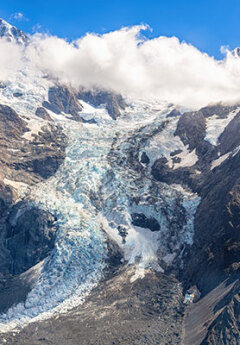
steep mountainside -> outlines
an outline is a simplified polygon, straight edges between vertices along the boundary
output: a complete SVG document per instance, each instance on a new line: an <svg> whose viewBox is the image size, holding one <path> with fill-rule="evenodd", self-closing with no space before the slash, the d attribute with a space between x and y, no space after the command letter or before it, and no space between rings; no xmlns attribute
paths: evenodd
<svg viewBox="0 0 240 345"><path fill-rule="evenodd" d="M24 345L47 344L85 345L176 344L189 345L238 344L240 336L239 326L240 204L240 105L217 104L186 112L164 101L132 100L107 90L76 88L62 84L26 62L22 69L0 83L0 322L0 343ZM0 24L0 36L4 39L16 41L19 45L28 45L31 39L1 19Z"/></svg>

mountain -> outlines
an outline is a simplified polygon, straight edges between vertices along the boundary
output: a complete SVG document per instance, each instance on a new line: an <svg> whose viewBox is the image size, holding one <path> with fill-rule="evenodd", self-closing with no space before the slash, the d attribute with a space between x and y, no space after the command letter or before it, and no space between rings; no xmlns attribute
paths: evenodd
<svg viewBox="0 0 240 345"><path fill-rule="evenodd" d="M2 19L0 17L0 37L3 38L7 39L7 41L15 41L19 44L26 44L28 41L29 40L26 34L20 30L16 28L17 27L11 25Z"/></svg>
<svg viewBox="0 0 240 345"><path fill-rule="evenodd" d="M62 84L40 70L34 70L27 65L0 84L0 310L0 343L24 345L46 344L87 345L139 344L226 345L239 344L239 332L240 189L240 104L212 104L197 110L183 111L180 107L161 100L133 99L108 90L77 88ZM24 45L32 39L1 19L0 24L0 36Z"/></svg>

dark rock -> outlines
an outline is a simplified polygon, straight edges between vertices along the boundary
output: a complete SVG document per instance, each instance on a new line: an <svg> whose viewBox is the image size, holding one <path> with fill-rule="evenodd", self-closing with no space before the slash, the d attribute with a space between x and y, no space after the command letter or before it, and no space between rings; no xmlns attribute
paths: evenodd
<svg viewBox="0 0 240 345"><path fill-rule="evenodd" d="M123 241L124 244L126 241L126 237L128 233L128 230L126 226L121 224L122 225L120 225L117 227L119 235L122 237Z"/></svg>
<svg viewBox="0 0 240 345"><path fill-rule="evenodd" d="M18 138L27 131L27 127L26 124L18 115L13 109L9 107L4 105L0 105L0 132L2 137L6 136L7 137L14 138Z"/></svg>
<svg viewBox="0 0 240 345"><path fill-rule="evenodd" d="M174 135L178 135L181 139L184 144L185 145L189 145L189 150L191 151L196 148L198 147L199 143L203 141L206 135L206 120L202 113L199 111L200 112L196 112L186 113L181 116L178 122L177 128Z"/></svg>
<svg viewBox="0 0 240 345"><path fill-rule="evenodd" d="M230 122L226 127L221 135L220 134L219 140L219 144L220 142L219 148L222 156L228 152L233 151L236 147L240 145L240 135L239 137L240 129L240 111Z"/></svg>
<svg viewBox="0 0 240 345"><path fill-rule="evenodd" d="M11 273L14 275L24 272L39 262L46 257L54 246L56 232L56 228L54 224L56 220L50 213L21 202L14 205L7 219L7 224L6 247L9 251L12 259L11 262Z"/></svg>
<svg viewBox="0 0 240 345"><path fill-rule="evenodd" d="M239 321L240 319L240 296L239 291L240 285L238 279L226 296L224 296L214 309L215 317L212 321L208 327L206 335L204 339L201 343L201 345L238 345L240 341Z"/></svg>
<svg viewBox="0 0 240 345"><path fill-rule="evenodd" d="M4 82L0 82L0 89L3 89L7 87L7 86Z"/></svg>
<svg viewBox="0 0 240 345"><path fill-rule="evenodd" d="M156 160L152 167L152 173L153 177L159 181L168 183L169 181L169 175L170 169L167 165L168 160L164 157L160 158L161 159Z"/></svg>
<svg viewBox="0 0 240 345"><path fill-rule="evenodd" d="M7 186L4 178L18 182L24 182L30 186L54 174L65 157L66 138L61 128L52 124L47 126L37 135L30 141L23 138L23 134L28 130L26 122L22 120L14 110L7 106L0 105L0 274L6 279L13 273L17 273L22 272L30 267L49 254L54 242L53 228L49 229L47 224L51 223L51 215L35 208L24 208L24 215L18 218L18 223L14 225L12 221L14 213L14 209L20 211L20 204L13 206L18 196L17 192L11 185Z"/></svg>
<svg viewBox="0 0 240 345"><path fill-rule="evenodd" d="M133 213L131 214L132 220L132 224L143 228L147 228L154 232L154 231L158 231L160 230L160 226L157 220L153 217L147 217L142 213Z"/></svg>
<svg viewBox="0 0 240 345"><path fill-rule="evenodd" d="M186 256L186 267L184 277L190 282L195 282L199 286L204 295L211 290L231 273L239 270L235 264L240 261L240 243L239 230L240 218L239 219L240 210L240 152L237 155L228 161L222 163L219 167L208 174L200 190L201 200L195 216L195 228L194 245L191 249L191 253ZM191 256L191 262L188 261Z"/></svg>
<svg viewBox="0 0 240 345"><path fill-rule="evenodd" d="M82 89L78 94L78 98L90 104L95 107L98 107L102 105L105 105L106 109L111 117L115 120L121 115L120 110L124 110L125 109L127 105L122 96L113 92L98 90L90 90L92 91Z"/></svg>
<svg viewBox="0 0 240 345"><path fill-rule="evenodd" d="M167 116L167 118L172 117L176 117L181 115L181 112L179 110L175 109L173 109Z"/></svg>
<svg viewBox="0 0 240 345"><path fill-rule="evenodd" d="M84 123L95 124L98 122L94 119L87 120L82 117L81 116L81 121Z"/></svg>
<svg viewBox="0 0 240 345"><path fill-rule="evenodd" d="M35 115L43 119L48 121L52 121L52 120L50 116L44 107L38 107L36 110L35 114L37 114Z"/></svg>
<svg viewBox="0 0 240 345"><path fill-rule="evenodd" d="M177 164L181 162L181 158L179 157L173 157L172 160L173 163L176 164Z"/></svg>
<svg viewBox="0 0 240 345"><path fill-rule="evenodd" d="M24 95L22 94L24 93L19 92L15 92L14 94L13 92L13 96L17 98L18 98Z"/></svg>
<svg viewBox="0 0 240 345"><path fill-rule="evenodd" d="M176 150L170 153L170 157L171 155L172 157L181 153L182 151L183 150L179 149L177 150Z"/></svg>
<svg viewBox="0 0 240 345"><path fill-rule="evenodd" d="M147 152L143 152L141 156L141 163L146 164L148 165L150 162L150 160L146 153Z"/></svg>
<svg viewBox="0 0 240 345"><path fill-rule="evenodd" d="M210 117L214 115L215 115L219 118L226 118L229 114L230 112L235 110L239 105L235 105L229 106L231 105L225 105L221 103L217 103L219 104L210 105L206 107L201 108L200 110L205 118Z"/></svg>
<svg viewBox="0 0 240 345"><path fill-rule="evenodd" d="M50 155L52 156L47 156L42 158L36 159L35 159L32 161L28 161L28 166L29 164L32 168L32 171L37 174L46 179L55 174L55 172L56 172L63 161L63 157L58 155Z"/></svg>
<svg viewBox="0 0 240 345"><path fill-rule="evenodd" d="M81 117L80 117L79 113L82 109L82 107L77 98L74 92L69 87L65 86L59 86L55 87L52 87L49 89L48 96L49 101L44 101L42 106L52 111L57 114L59 114L62 112L66 113L71 115L73 119L77 121L81 121Z"/></svg>

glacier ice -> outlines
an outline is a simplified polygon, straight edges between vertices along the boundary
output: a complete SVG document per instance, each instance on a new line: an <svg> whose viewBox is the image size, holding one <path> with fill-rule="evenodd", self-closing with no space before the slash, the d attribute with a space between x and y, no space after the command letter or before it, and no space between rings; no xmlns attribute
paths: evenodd
<svg viewBox="0 0 240 345"><path fill-rule="evenodd" d="M85 104L84 115L89 118L95 118L97 124L82 124L59 117L58 120L64 128L69 140L65 160L54 176L32 188L28 198L33 203L55 215L57 219L58 230L55 247L50 256L44 260L39 277L34 287L27 297L26 301L10 308L7 313L0 316L0 331L4 332L33 321L46 318L57 312L63 312L81 303L86 295L99 281L102 277L108 255L106 233L117 241L124 252L124 259L131 264L136 264L141 275L148 266L163 272L158 259L162 258L166 264L171 264L183 244L192 244L194 214L199 201L198 196L177 185L170 186L152 180L148 168L143 168L139 160L139 154L154 135L161 131L165 120L170 107L164 103L147 104L140 101L133 103L117 121L113 121L103 109L96 109ZM141 212L155 217L161 226L161 230L153 233L149 230L133 226L131 220L131 212ZM125 243L118 232L120 224L127 229ZM177 227L178 217L184 217L182 225Z"/></svg>

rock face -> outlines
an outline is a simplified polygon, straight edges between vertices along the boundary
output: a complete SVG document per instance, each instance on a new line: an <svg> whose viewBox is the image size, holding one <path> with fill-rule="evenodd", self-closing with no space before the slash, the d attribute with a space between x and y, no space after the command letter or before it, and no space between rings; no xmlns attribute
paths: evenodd
<svg viewBox="0 0 240 345"><path fill-rule="evenodd" d="M79 113L82 109L82 107L73 91L69 88L65 86L55 86L57 87L52 87L49 89L48 96L49 101L48 102L44 101L43 104L44 107L52 111L57 114L59 114L62 112L71 115L72 119L75 120L80 121L81 119Z"/></svg>
<svg viewBox="0 0 240 345"><path fill-rule="evenodd" d="M127 105L125 101L121 95L117 94L108 91L94 90L90 90L92 91L82 89L78 94L78 98L96 107L103 105L107 108L106 109L111 117L115 120L121 115L121 110L125 109Z"/></svg>
<svg viewBox="0 0 240 345"><path fill-rule="evenodd" d="M54 224L56 220L51 214L36 207L20 202L13 206L6 220L6 248L9 252L10 256L10 264L11 274L16 275L24 272L35 265L46 257L54 246L56 231Z"/></svg>
<svg viewBox="0 0 240 345"><path fill-rule="evenodd" d="M239 281L236 281L231 289L224 298L221 299L214 309L215 317L211 323L208 328L207 334L201 343L201 345L235 345L239 344L240 339L239 330L240 310Z"/></svg>
<svg viewBox="0 0 240 345"><path fill-rule="evenodd" d="M199 112L183 114L179 120L175 132L190 150L196 149L198 160L195 166L180 168L174 170L168 167L166 158L157 159L152 168L152 174L157 180L169 183L179 183L187 185L202 197L195 216L195 228L194 243L192 247L186 250L183 256L185 262L184 269L179 271L179 279L183 281L186 288L192 285L196 284L205 297L227 277L239 277L239 264L240 258L239 254L240 198L240 156L239 147L240 143L239 134L239 113L237 112L233 119L226 126L218 138L218 145L214 146L205 140L206 132L206 119L214 115L222 119L238 108L217 105L203 108ZM205 331L206 335L202 344L238 344L240 335L237 325L239 321L238 308L238 296L231 291L229 300L223 296L222 301L225 305L224 309L215 310L212 324ZM227 157L215 164L219 156ZM196 345L200 344L197 340Z"/></svg>
<svg viewBox="0 0 240 345"><path fill-rule="evenodd" d="M132 214L131 215L132 219L132 223L133 225L141 227L150 229L152 231L158 231L160 230L160 226L157 220L153 217L147 217L142 213L134 213Z"/></svg>
<svg viewBox="0 0 240 345"><path fill-rule="evenodd" d="M46 257L50 252L54 245L56 230L54 217L49 213L39 209L27 201L15 203L18 196L18 188L23 185L30 186L54 174L65 158L65 153L66 139L60 127L53 125L46 125L41 130L38 135L34 134L31 140L26 139L24 135L29 132L28 123L24 120L11 108L4 105L0 105L0 164L1 168L0 179L0 208L1 212L0 221L0 246L1 250L0 275L0 280L2 284L6 284L12 276L16 276L32 267ZM29 291L27 285L27 281L25 281L25 294Z"/></svg>
<svg viewBox="0 0 240 345"><path fill-rule="evenodd" d="M44 107L38 107L36 110L35 114L37 114L35 115L43 119L48 121L52 121L52 120L50 116Z"/></svg>

